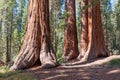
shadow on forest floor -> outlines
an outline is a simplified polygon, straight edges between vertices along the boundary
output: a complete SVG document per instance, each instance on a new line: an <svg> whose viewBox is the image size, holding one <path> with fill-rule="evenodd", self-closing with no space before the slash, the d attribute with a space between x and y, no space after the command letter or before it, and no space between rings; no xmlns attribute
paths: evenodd
<svg viewBox="0 0 120 80"><path fill-rule="evenodd" d="M69 68L59 67L52 69L39 69L39 68L35 70L36 69L26 71L26 73L31 73L36 76L39 80L120 80L120 75L119 77L120 73L120 68L118 67L102 66L97 67L99 66L95 67L83 67Z"/></svg>
<svg viewBox="0 0 120 80"><path fill-rule="evenodd" d="M120 80L120 64L119 59L120 61L120 55L115 55L117 56L111 56L107 58L105 58L99 59L89 63L79 65L67 66L60 66L56 68L50 69L40 69L40 67L36 67L29 69L24 72L29 73L31 73L36 76L39 80ZM115 62L114 63L117 61L118 66L115 65L114 67L112 64L112 67L110 63L113 62L111 63Z"/></svg>
<svg viewBox="0 0 120 80"><path fill-rule="evenodd" d="M11 73L12 72L4 73L0 73L0 80L120 80L120 64L119 62L120 60L120 54L118 57L118 55L116 56L111 56L107 58L105 58L99 59L89 63L79 65L67 66L58 66L57 68L47 69L41 69L40 66L34 67L23 71L17 72L15 72ZM117 65L119 65L119 66L113 66L114 65L112 63L116 63L117 60ZM107 63L107 65L105 64L106 63ZM110 64L109 66L108 63L109 64ZM111 65L111 63L112 64L112 66Z"/></svg>

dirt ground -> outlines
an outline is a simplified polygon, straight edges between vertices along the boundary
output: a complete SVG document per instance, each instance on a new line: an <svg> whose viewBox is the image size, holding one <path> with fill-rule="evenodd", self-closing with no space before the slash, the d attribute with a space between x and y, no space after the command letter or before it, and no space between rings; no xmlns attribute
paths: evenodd
<svg viewBox="0 0 120 80"><path fill-rule="evenodd" d="M41 69L40 67L36 67L28 69L29 70L23 71L26 73L30 73L34 75L35 75L35 77L39 80L120 80L120 67L114 67L106 65L103 64L105 63L112 59L118 57L116 58L120 58L120 56L113 56L111 57L110 57L102 59L96 60L92 62L84 64L77 64L79 63L78 61L76 65L66 66L60 66L56 68L50 69Z"/></svg>

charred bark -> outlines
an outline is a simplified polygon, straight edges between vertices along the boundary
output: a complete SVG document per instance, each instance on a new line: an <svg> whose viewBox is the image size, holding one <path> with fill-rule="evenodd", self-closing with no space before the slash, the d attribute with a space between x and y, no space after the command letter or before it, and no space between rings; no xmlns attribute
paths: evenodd
<svg viewBox="0 0 120 80"><path fill-rule="evenodd" d="M66 24L64 34L64 49L63 58L65 61L73 59L77 57L79 53L78 48L77 32L76 27L76 20L75 5L75 0L66 0L66 10L68 15L66 20Z"/></svg>

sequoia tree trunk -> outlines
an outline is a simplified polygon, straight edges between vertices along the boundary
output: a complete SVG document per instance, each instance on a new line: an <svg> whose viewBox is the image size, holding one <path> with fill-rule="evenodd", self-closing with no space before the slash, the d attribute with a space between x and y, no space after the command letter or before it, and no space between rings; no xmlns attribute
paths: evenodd
<svg viewBox="0 0 120 80"><path fill-rule="evenodd" d="M63 59L66 61L76 58L79 54L78 47L77 33L76 26L76 19L75 4L75 0L66 0L65 4L66 2L65 6L66 5L67 16L68 15L66 20L66 24L64 34L64 48Z"/></svg>
<svg viewBox="0 0 120 80"><path fill-rule="evenodd" d="M81 12L81 29L80 42L80 53L78 57L78 58L82 58L85 54L86 50L87 52L88 44L88 36L87 38L88 32L88 10L86 6L88 5L88 0L83 0L80 2ZM85 7L86 7L86 8L85 9Z"/></svg>
<svg viewBox="0 0 120 80"><path fill-rule="evenodd" d="M49 18L49 0L40 0L39 5L40 3L40 19L41 33L41 47L40 56L40 60L42 64L42 68L48 68L55 67L57 64L56 56L53 50L51 43L50 37L50 33Z"/></svg>
<svg viewBox="0 0 120 80"><path fill-rule="evenodd" d="M39 60L40 60L42 67L43 68L48 68L55 67L57 62L56 59L55 55L50 44L50 36L49 19L49 4L48 0L30 0L28 10L28 20L26 24L26 35L25 33L24 41L19 54L12 67L10 68L11 70L22 69L28 68L32 66Z"/></svg>
<svg viewBox="0 0 120 80"><path fill-rule="evenodd" d="M87 2L83 3L85 4L90 5L90 7L88 7L88 11L87 16L88 14L87 18L87 22L85 17L86 16L82 16L82 24L86 24L87 23L87 27L83 25L82 26L83 29L82 30L81 36L85 36L83 37L81 37L81 48L80 51L81 49L81 54L79 55L84 54L83 58L79 57L81 60L81 61L85 61L93 59L99 57L105 57L110 55L108 50L105 45L103 32L102 28L101 19L100 4L100 0L96 0L98 1L94 4L92 4L92 0L88 0L88 3L88 4L87 3ZM82 46L84 43L85 41L85 46ZM87 39L88 41L85 40ZM84 31L86 32L83 32Z"/></svg>
<svg viewBox="0 0 120 80"><path fill-rule="evenodd" d="M37 0L30 0L28 10L28 19L26 27L26 35L25 33L23 44L19 53L13 65L10 69L12 70L21 69L27 68L34 65L38 58L40 53L40 46L41 48L40 43L41 45L40 41L41 37L39 36L41 35L40 28L39 15L38 10L39 12L39 5Z"/></svg>

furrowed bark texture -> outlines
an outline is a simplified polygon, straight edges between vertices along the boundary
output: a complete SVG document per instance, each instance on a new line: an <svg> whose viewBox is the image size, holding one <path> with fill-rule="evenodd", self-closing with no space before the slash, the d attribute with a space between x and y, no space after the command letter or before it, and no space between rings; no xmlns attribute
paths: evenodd
<svg viewBox="0 0 120 80"><path fill-rule="evenodd" d="M19 54L12 67L10 68L11 70L22 69L28 68L34 65L38 60L39 58L41 63L41 64L43 68L48 68L55 67L56 65L55 63L57 62L56 59L55 55L50 44L50 36L49 19L49 4L48 0L30 0L28 10L28 20L26 26L26 33L24 39L24 41ZM49 66L48 64L49 62Z"/></svg>
<svg viewBox="0 0 120 80"><path fill-rule="evenodd" d="M41 66L44 68L48 68L55 67L57 64L56 56L54 52L51 44L50 35L49 19L49 0L40 0L40 18L41 16L40 20L41 32L42 36L41 34L41 47L40 56L40 60L43 65Z"/></svg>
<svg viewBox="0 0 120 80"><path fill-rule="evenodd" d="M66 23L64 35L64 48L63 59L67 61L68 60L69 60L73 59L77 57L79 53L78 48L77 34L76 25L76 20L75 5L75 0L66 0L65 4L66 2L65 6L66 5L67 16L68 14L66 21Z"/></svg>
<svg viewBox="0 0 120 80"><path fill-rule="evenodd" d="M27 68L34 65L34 64L37 60L39 56L40 50L40 43L41 45L40 40L40 34L41 36L40 27L40 23L39 18L38 14L39 16L38 10L39 12L38 8L39 10L38 6L39 7L37 0L30 0L28 10L28 19L26 29L26 33L24 39L24 41L18 56L17 57L17 58L14 63L14 65L10 68L15 70L18 69L22 69Z"/></svg>
<svg viewBox="0 0 120 80"><path fill-rule="evenodd" d="M88 10L89 9L85 8L88 3L88 0L82 0L80 4L81 8L81 29L80 42L80 56L79 54L78 58L82 58L85 54L85 52L87 51L88 45L87 47L88 43L88 36L87 38L88 32Z"/></svg>
<svg viewBox="0 0 120 80"><path fill-rule="evenodd" d="M87 26L87 29L86 26L83 25L82 27L83 29L81 30L83 30L81 34L81 36L84 35L84 37L81 37L81 41L84 41L82 42L81 42L81 54L79 55L84 54L83 58L80 60L87 61L85 60L89 60L99 57L105 57L110 55L108 50L105 45L103 32L102 27L101 20L100 5L100 0L97 0L96 4L92 4L92 0L88 0L88 5L92 5L89 7L88 8ZM82 24L86 24L86 19L85 16L82 16L82 18L85 18L82 22ZM85 48L84 46L82 46L83 45L85 41L88 42L85 44ZM87 4L87 2L84 2L84 4ZM86 41L87 38L89 40L87 41ZM84 32L85 30L86 32ZM87 47L87 51L86 49ZM87 33L87 36L86 34Z"/></svg>

